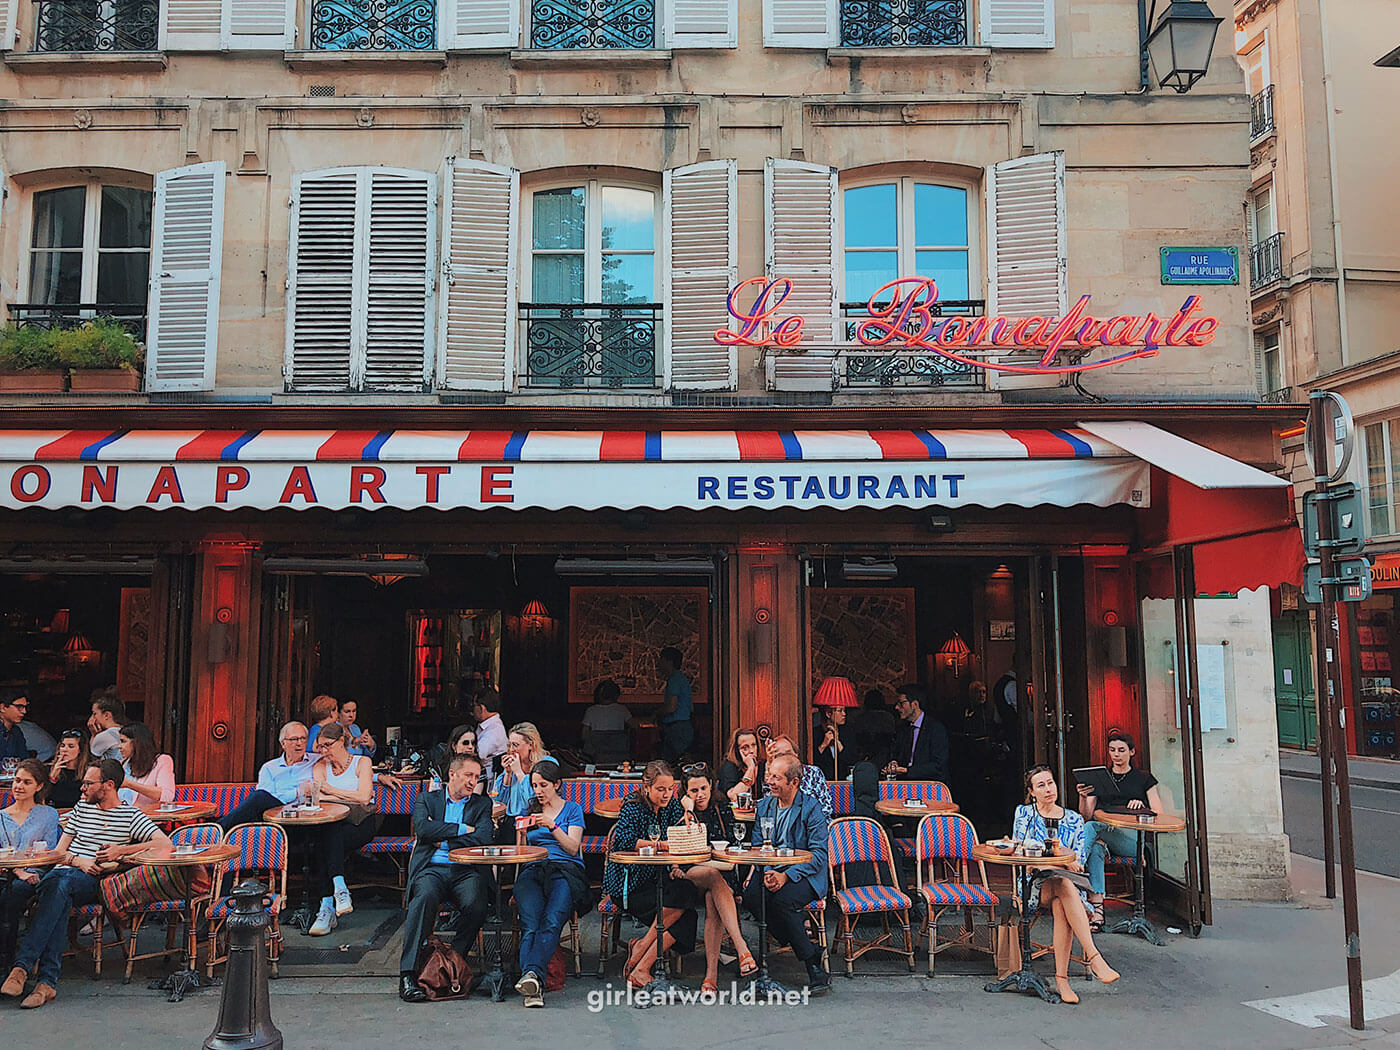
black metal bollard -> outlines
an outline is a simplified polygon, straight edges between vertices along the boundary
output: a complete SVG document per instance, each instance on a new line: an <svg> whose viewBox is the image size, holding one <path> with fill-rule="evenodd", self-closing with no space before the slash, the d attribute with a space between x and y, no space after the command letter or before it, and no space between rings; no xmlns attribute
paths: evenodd
<svg viewBox="0 0 1400 1050"><path fill-rule="evenodd" d="M204 1050L282 1050L283 1038L270 1016L265 936L267 921L263 905L266 886L250 878L233 888L234 908L227 921L229 947L219 1015L215 1030L203 1043Z"/></svg>

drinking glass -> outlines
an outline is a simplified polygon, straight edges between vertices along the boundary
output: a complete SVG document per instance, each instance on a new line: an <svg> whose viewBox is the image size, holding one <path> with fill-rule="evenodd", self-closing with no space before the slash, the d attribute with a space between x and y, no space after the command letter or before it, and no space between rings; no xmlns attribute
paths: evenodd
<svg viewBox="0 0 1400 1050"><path fill-rule="evenodd" d="M310 783L310 800L312 805L319 806L322 787L322 782L313 779Z"/></svg>
<svg viewBox="0 0 1400 1050"><path fill-rule="evenodd" d="M48 851L49 845L46 840L36 840L31 843L30 850L31 856L38 856Z"/></svg>
<svg viewBox="0 0 1400 1050"><path fill-rule="evenodd" d="M772 848L774 828L775 820L771 817L764 817L760 819L760 825L763 842L763 848L767 850Z"/></svg>

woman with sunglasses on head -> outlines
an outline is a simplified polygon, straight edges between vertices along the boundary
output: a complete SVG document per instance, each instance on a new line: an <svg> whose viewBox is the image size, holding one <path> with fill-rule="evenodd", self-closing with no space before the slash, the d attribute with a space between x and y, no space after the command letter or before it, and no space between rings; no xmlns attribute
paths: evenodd
<svg viewBox="0 0 1400 1050"><path fill-rule="evenodd" d="M455 755L463 754L477 757L477 730L475 724L465 723L453 728L446 742L437 743L429 750L428 761L429 768L436 771L439 779L447 783L449 767ZM475 793L482 793L484 787L479 779Z"/></svg>
<svg viewBox="0 0 1400 1050"><path fill-rule="evenodd" d="M47 771L49 784L46 801L56 809L70 809L79 801L81 794L81 778L90 761L87 737L83 730L66 730L60 735L53 760Z"/></svg>
<svg viewBox="0 0 1400 1050"><path fill-rule="evenodd" d="M739 976L744 979L757 973L757 965L742 934L735 895L739 883L730 866L726 870L715 866L718 862L712 861L707 864L692 865L683 871L684 876L693 883L704 899L706 910L704 934L707 973L701 990L717 991L719 957L723 936L727 931L739 958ZM722 793L718 792L710 778L708 763L701 762L682 767L680 802L688 820L698 821L705 826L710 841L736 842L740 840L731 808Z"/></svg>
<svg viewBox="0 0 1400 1050"><path fill-rule="evenodd" d="M12 804L0 812L0 847L24 851L37 842L45 842L50 849L56 846L61 833L57 810L42 803L43 793L49 782L47 771L42 763L35 759L24 759L18 766L11 785ZM7 972L13 964L20 920L34 895L43 872L39 869L19 869L0 891L0 970Z"/></svg>
<svg viewBox="0 0 1400 1050"><path fill-rule="evenodd" d="M1077 938L1084 950L1088 966L1099 981L1108 984L1118 980L1119 975L1105 960L1094 944L1087 904L1082 893L1090 887L1084 869L1088 848L1084 832L1084 820L1078 812L1060 805L1058 787L1050 767L1038 764L1025 773L1027 802L1016 809L1013 825L1013 838L1019 841L1032 840L1048 843L1051 838L1057 838L1061 848L1075 853L1075 860L1066 868L1034 869L1028 898L1042 907L1050 907L1053 919L1053 952L1055 961L1057 990L1065 1003L1074 1004L1080 1000L1068 982L1068 967L1073 938Z"/></svg>

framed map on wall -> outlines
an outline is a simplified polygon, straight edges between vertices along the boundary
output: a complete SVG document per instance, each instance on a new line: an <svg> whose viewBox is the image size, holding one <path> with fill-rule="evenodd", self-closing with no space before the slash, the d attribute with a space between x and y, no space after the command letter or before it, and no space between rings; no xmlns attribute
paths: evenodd
<svg viewBox="0 0 1400 1050"><path fill-rule="evenodd" d="M916 663L914 590L910 588L813 588L808 591L811 685L813 692L825 677L840 676L850 679L860 700L871 688L880 688L889 704L902 684L919 680Z"/></svg>
<svg viewBox="0 0 1400 1050"><path fill-rule="evenodd" d="M595 685L610 677L622 688L622 703L659 704L664 698L664 681L658 673L657 655L663 647L673 646L683 653L682 671L691 682L693 703L709 703L710 642L709 637L709 592L705 587L571 587L569 627L569 703L592 704Z"/></svg>

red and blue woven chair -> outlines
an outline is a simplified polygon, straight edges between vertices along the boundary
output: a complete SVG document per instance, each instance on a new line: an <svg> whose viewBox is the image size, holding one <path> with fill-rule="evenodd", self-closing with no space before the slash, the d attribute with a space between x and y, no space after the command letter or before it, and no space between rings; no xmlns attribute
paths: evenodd
<svg viewBox="0 0 1400 1050"><path fill-rule="evenodd" d="M243 802L255 790L255 785L250 783L204 783L176 785L173 799L174 803L209 803L215 806L215 816L225 816Z"/></svg>
<svg viewBox="0 0 1400 1050"><path fill-rule="evenodd" d="M988 888L984 866L972 858L972 848L980 841L969 818L958 814L926 816L918 826L916 852L918 889L927 906L928 958L928 976L934 976L936 954L957 946L993 954L992 931L999 897ZM963 914L963 929L958 937L939 943L938 922L941 916L958 910ZM987 944L978 944L975 935L974 912L986 910ZM970 874L974 863L976 872L975 881Z"/></svg>
<svg viewBox="0 0 1400 1050"><path fill-rule="evenodd" d="M910 799L928 801L952 802L953 798L951 791L946 785L938 781L879 781L878 797L879 801L902 801ZM903 859L909 859L915 857L915 838L901 838L892 839L892 845L897 856Z"/></svg>
<svg viewBox="0 0 1400 1050"><path fill-rule="evenodd" d="M834 813L836 817L854 814L854 786L851 781L839 780L828 782L832 794Z"/></svg>
<svg viewBox="0 0 1400 1050"><path fill-rule="evenodd" d="M209 915L209 946L207 960L207 974L212 979L215 966L228 957L217 953L218 940L233 909L233 900L228 894L241 878L255 878L267 884L269 890L263 904L270 923L268 950L271 974L275 978L282 947L280 916L287 889L288 845L285 831L280 826L263 823L240 824L229 830L225 843L239 848L239 855L217 867Z"/></svg>
<svg viewBox="0 0 1400 1050"><path fill-rule="evenodd" d="M844 944L847 977L853 976L854 960L871 951L884 951L905 956L911 973L914 969L914 947L910 918L912 901L898 886L892 850L887 833L875 820L863 817L845 817L831 822L829 833L829 862L834 895L841 912L838 937ZM877 915L881 918L881 932L867 940L857 940L856 933L861 917ZM848 886L846 868L859 863L873 872L873 884ZM891 916L898 920L902 934L902 945L896 942Z"/></svg>
<svg viewBox="0 0 1400 1050"><path fill-rule="evenodd" d="M123 983L130 983L135 962L153 958L161 958L185 952L191 960L197 957L197 926L200 912L209 908L213 898L213 879L208 890L191 899L194 922L186 932L187 945L182 949L175 944L176 932L185 915L185 902L182 898L152 901L131 913L125 948L126 966ZM223 836L223 829L217 823L195 823L177 829L170 836L173 845L209 846L218 844ZM137 954L137 938L144 922L151 917L165 918L167 925L165 949Z"/></svg>

